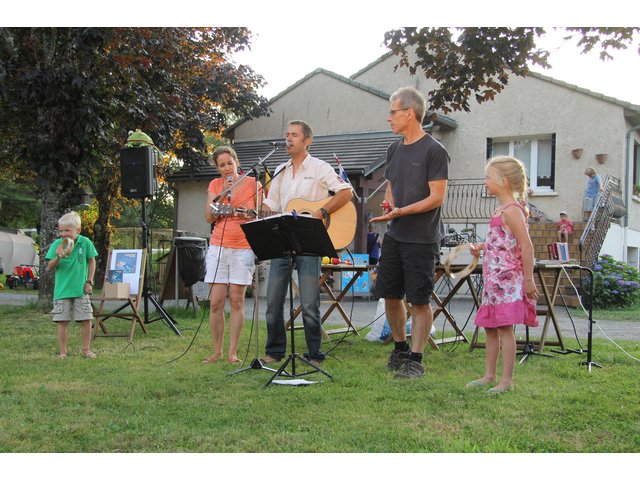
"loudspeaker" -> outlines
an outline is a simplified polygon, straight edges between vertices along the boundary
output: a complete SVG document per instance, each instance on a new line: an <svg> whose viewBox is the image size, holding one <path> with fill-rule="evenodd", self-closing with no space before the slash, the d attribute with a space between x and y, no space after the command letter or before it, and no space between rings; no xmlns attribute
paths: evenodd
<svg viewBox="0 0 640 480"><path fill-rule="evenodd" d="M131 147L121 149L120 154L121 182L121 195L128 198L144 198L154 196L157 192L156 170L157 160L157 151L150 147Z"/></svg>

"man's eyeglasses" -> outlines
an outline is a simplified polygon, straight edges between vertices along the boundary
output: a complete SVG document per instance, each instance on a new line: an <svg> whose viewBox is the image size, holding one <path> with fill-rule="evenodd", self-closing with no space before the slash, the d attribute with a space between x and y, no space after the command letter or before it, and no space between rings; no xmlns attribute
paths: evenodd
<svg viewBox="0 0 640 480"><path fill-rule="evenodd" d="M406 107L408 108L403 108L393 109L389 111L389 115L393 115L397 112L400 111L404 111L409 109L411 107Z"/></svg>

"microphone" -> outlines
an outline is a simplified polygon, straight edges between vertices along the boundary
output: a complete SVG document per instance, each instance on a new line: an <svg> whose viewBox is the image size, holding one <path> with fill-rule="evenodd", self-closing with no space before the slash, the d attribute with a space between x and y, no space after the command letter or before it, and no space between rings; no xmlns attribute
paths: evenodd
<svg viewBox="0 0 640 480"><path fill-rule="evenodd" d="M230 175L226 177L226 181L228 182L232 182L234 177L231 175ZM230 205L231 201L231 192L230 189L227 195L228 202Z"/></svg>
<svg viewBox="0 0 640 480"><path fill-rule="evenodd" d="M287 147L291 145L289 141L275 141L273 142L269 142L270 145L278 147Z"/></svg>

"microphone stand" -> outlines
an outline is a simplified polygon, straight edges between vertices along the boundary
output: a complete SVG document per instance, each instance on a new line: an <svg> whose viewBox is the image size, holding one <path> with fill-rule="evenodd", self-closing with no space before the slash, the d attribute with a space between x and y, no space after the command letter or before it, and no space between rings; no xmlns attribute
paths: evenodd
<svg viewBox="0 0 640 480"><path fill-rule="evenodd" d="M260 277L260 261L254 253L254 262L256 267L255 284L253 291L254 308L253 309L253 334L255 337L255 346L256 350L255 357L248 366L231 372L226 375L230 376L250 370L267 370L275 373L277 370L266 366L260 357L259 348L260 348L259 337L259 299ZM257 169L265 160L277 150L278 146L274 146L276 148L263 159L260 159L258 163L252 167L242 178L252 171L255 173L256 179L260 177ZM259 183L256 180L256 211L260 212L262 205Z"/></svg>
<svg viewBox="0 0 640 480"><path fill-rule="evenodd" d="M220 199L224 197L231 192L232 188L240 182L253 171L258 179L258 174L257 167L262 166L265 161L277 151L280 147L276 144L271 152L270 152L263 158L259 157L259 161L247 170L247 172L238 177L238 179L225 189L214 199L213 203L217 203Z"/></svg>

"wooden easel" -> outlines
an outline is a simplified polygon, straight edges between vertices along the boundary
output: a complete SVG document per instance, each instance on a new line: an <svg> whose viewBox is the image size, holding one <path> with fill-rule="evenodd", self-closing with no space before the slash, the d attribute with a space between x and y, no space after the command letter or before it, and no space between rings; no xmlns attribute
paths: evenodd
<svg viewBox="0 0 640 480"><path fill-rule="evenodd" d="M99 302L99 306L94 309L94 313L95 321L93 325L92 336L94 340L97 336L104 337L127 337L131 344L137 321L145 334L147 334L147 330L143 320L139 313L144 285L144 275L146 266L147 250L141 250L142 254L141 267L138 282L138 287L137 294L130 295L126 298L105 297L103 289L103 295L90 298L93 304L94 301ZM105 326L105 321L110 318L117 318L129 320L131 323L130 328L128 333L110 333ZM106 302L125 302L113 311L105 311L106 306ZM111 258L113 251L110 251L106 262L107 267L111 266ZM105 272L104 284L107 283L109 268L106 267ZM122 312L129 308L132 311ZM99 326L102 333L97 331Z"/></svg>

